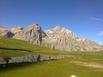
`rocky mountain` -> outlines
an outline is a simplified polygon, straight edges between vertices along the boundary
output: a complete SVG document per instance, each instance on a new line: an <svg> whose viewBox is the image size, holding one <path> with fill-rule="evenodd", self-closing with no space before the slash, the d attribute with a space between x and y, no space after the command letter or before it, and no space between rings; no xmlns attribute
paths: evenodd
<svg viewBox="0 0 103 77"><path fill-rule="evenodd" d="M13 35L13 33L8 29L1 27L0 28L0 36L3 36L11 38Z"/></svg>
<svg viewBox="0 0 103 77"><path fill-rule="evenodd" d="M62 28L57 26L57 27L54 28L50 30L47 30L45 33L47 34L46 38L42 38L46 40L42 42L44 42L44 46L45 44L47 48L48 47L55 49L69 51L97 51L102 50L102 47L100 45L93 41L86 39L83 38L83 39L80 38L74 33L72 31L65 28Z"/></svg>
<svg viewBox="0 0 103 77"><path fill-rule="evenodd" d="M16 28L11 29L11 30L14 34L13 38L27 41L31 43L41 45L43 36L45 36L45 34L41 29L41 27L37 24L31 24L33 25L29 25L28 28L24 29L21 28L17 26Z"/></svg>
<svg viewBox="0 0 103 77"><path fill-rule="evenodd" d="M10 31L14 34L15 34L23 30L23 28L18 25L15 26L17 27L12 28Z"/></svg>
<svg viewBox="0 0 103 77"><path fill-rule="evenodd" d="M68 51L99 51L103 50L103 47L95 42L87 39L82 38L84 39L78 37L75 33L68 29L57 26L54 28L50 30L43 31L39 25L37 24L32 24L30 25L25 29L21 28L20 26L16 26L16 27L9 30L1 29L0 32L0 36L2 32L3 33L7 32L6 33L5 35L8 37L9 37L13 38L27 41L33 44L35 44L47 47L53 49Z"/></svg>

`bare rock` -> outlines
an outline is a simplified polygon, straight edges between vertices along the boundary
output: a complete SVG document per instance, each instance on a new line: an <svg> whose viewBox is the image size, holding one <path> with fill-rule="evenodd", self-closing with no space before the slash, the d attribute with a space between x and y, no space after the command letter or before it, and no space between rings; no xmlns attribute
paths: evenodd
<svg viewBox="0 0 103 77"><path fill-rule="evenodd" d="M40 45L42 43L42 39L43 31L42 31L40 26L37 24L31 24L28 28L21 30L20 30L15 34L13 38L14 38L27 41L31 43Z"/></svg>

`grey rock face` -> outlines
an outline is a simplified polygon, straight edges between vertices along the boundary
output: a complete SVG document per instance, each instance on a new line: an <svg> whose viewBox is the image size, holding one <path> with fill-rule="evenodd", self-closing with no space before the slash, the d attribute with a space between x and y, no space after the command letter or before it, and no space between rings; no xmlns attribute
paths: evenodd
<svg viewBox="0 0 103 77"><path fill-rule="evenodd" d="M75 34L71 31L64 28L58 27L58 26L54 28L51 30L47 30L46 32L47 36L48 37L43 39L46 40L44 43L47 42L45 43L49 45L46 46L49 46L51 48L62 50L68 51L72 49L72 47L71 49L72 45L71 47L72 43L75 43L75 39L77 38ZM73 40L74 40L74 41L73 42Z"/></svg>
<svg viewBox="0 0 103 77"><path fill-rule="evenodd" d="M61 59L65 58L74 57L73 55L48 55L40 54L42 55L29 55L16 57L11 57L11 60L10 58L9 63L16 63L29 62L35 62L47 60ZM4 58L0 58L0 64L5 64L6 62L2 59ZM39 56L39 60L38 61L38 56Z"/></svg>
<svg viewBox="0 0 103 77"><path fill-rule="evenodd" d="M67 51L98 51L103 50L103 46L102 48L100 45L93 41L87 39L83 39L79 38L76 34L71 31L67 29L63 28L56 26L58 27L52 28L54 29L48 30L46 32L47 36L44 38L43 39L43 45L45 45L47 47L54 49L62 50Z"/></svg>
<svg viewBox="0 0 103 77"><path fill-rule="evenodd" d="M1 38L3 36L10 38L12 38L14 34L8 29L2 28L0 28L0 34Z"/></svg>
<svg viewBox="0 0 103 77"><path fill-rule="evenodd" d="M19 26L20 25L15 25L17 26L13 28L10 30L13 34L15 34L23 30L24 29Z"/></svg>
<svg viewBox="0 0 103 77"><path fill-rule="evenodd" d="M43 31L42 31L40 26L37 24L34 24L30 25L27 29L19 30L18 29L18 33L17 31L14 36L13 37L13 38L27 41L31 43L41 45L42 41Z"/></svg>

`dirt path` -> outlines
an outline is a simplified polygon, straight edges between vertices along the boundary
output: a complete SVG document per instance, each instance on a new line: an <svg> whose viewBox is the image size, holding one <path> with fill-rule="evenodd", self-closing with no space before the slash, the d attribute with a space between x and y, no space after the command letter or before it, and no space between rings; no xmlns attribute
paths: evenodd
<svg viewBox="0 0 103 77"><path fill-rule="evenodd" d="M71 61L70 63L76 64L82 66L94 68L99 68L103 69L103 64L96 63L90 62L91 63L87 62L77 61Z"/></svg>

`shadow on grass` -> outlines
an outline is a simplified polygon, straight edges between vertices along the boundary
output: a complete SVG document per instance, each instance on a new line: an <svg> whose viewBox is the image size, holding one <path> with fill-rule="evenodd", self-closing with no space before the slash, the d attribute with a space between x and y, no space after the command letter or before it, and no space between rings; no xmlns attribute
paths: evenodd
<svg viewBox="0 0 103 77"><path fill-rule="evenodd" d="M19 51L23 51L32 52L32 51L24 49L20 49L12 48L6 48L0 47L0 50L12 50Z"/></svg>
<svg viewBox="0 0 103 77"><path fill-rule="evenodd" d="M36 62L24 62L20 63L9 63L8 66L5 66L5 64L0 64L0 71L10 70L14 69L21 68L29 66L33 64L36 64ZM37 63L39 63L38 61ZM6 67L3 67L4 66Z"/></svg>
<svg viewBox="0 0 103 77"><path fill-rule="evenodd" d="M0 64L0 71L5 71L15 69L27 67L34 65L40 64L39 65L43 63L43 62L47 62L47 60L43 60L45 61L32 62L28 62L16 63L9 63L8 66L4 67L2 66L5 64ZM54 59L50 60L48 61L57 61Z"/></svg>

